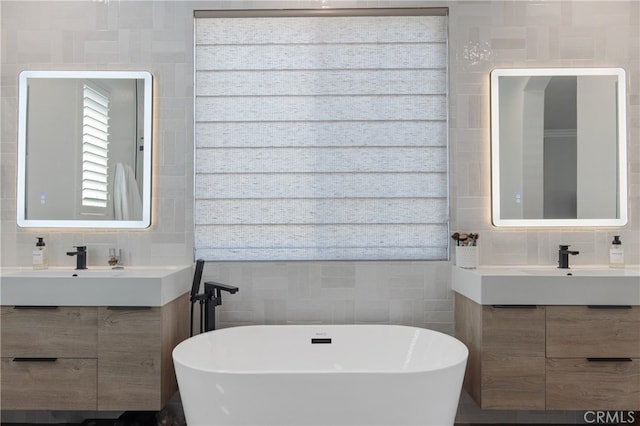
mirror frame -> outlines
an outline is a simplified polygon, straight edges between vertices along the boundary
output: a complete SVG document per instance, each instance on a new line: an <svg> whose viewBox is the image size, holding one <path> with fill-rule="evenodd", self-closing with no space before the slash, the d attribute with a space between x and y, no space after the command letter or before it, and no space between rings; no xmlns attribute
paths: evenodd
<svg viewBox="0 0 640 426"><path fill-rule="evenodd" d="M151 190L153 141L152 137L153 83L152 73L145 71L43 71L27 70L19 74L18 144L17 167L17 223L19 227L74 228L114 228L137 229L148 228L151 224L151 209L152 197ZM26 176L27 114L27 80L39 78L55 79L133 79L144 80L144 89L143 134L144 140L142 182L142 218L138 220L61 220L27 219L26 214Z"/></svg>
<svg viewBox="0 0 640 426"><path fill-rule="evenodd" d="M622 227L628 222L627 142L626 82L625 70L621 68L528 68L508 69L503 68L492 70L490 74L491 148L491 188L492 224L497 227ZM506 76L599 76L611 75L618 77L617 92L617 99L618 165L618 207L620 218L589 219L505 219L501 217L500 202L500 159L499 110L499 78Z"/></svg>

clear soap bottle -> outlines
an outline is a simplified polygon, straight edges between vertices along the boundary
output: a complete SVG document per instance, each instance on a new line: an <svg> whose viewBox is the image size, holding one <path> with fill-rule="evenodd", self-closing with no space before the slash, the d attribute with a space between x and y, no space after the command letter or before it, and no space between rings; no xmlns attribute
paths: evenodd
<svg viewBox="0 0 640 426"><path fill-rule="evenodd" d="M617 234L611 243L609 265L613 268L624 268L624 250L622 246L622 241L621 243L620 238Z"/></svg>
<svg viewBox="0 0 640 426"><path fill-rule="evenodd" d="M36 244L36 248L34 249L32 258L33 262L33 269L48 269L48 259L47 255L46 246L43 237L37 237L38 240Z"/></svg>

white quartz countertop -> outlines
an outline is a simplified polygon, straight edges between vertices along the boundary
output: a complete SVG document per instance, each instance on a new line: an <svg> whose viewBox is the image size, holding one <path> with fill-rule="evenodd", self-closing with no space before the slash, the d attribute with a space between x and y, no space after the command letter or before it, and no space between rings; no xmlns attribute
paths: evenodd
<svg viewBox="0 0 640 426"><path fill-rule="evenodd" d="M540 266L483 266L473 269L468 269L452 266L452 289L479 304L489 305L640 305L640 266L631 266L620 270L600 265L585 267L575 267L568 269Z"/></svg>
<svg viewBox="0 0 640 426"><path fill-rule="evenodd" d="M30 268L4 268L0 270L0 305L70 306L163 306L190 290L193 277L192 266L188 266L161 266L127 267L123 269L91 268L84 270L75 270L71 268L51 268L44 270L34 270Z"/></svg>

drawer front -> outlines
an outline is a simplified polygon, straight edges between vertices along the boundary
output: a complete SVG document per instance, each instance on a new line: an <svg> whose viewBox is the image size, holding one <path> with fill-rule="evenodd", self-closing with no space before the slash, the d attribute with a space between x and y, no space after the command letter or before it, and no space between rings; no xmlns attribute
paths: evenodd
<svg viewBox="0 0 640 426"><path fill-rule="evenodd" d="M547 359L546 380L546 408L561 410L640 410L640 359L622 359L616 360L601 358L590 361L586 359Z"/></svg>
<svg viewBox="0 0 640 426"><path fill-rule="evenodd" d="M547 306L547 357L552 358L612 357L621 357L640 358L640 306L626 307L600 307L574 306Z"/></svg>
<svg viewBox="0 0 640 426"><path fill-rule="evenodd" d="M545 357L545 307L537 306L483 306L483 324L482 347L483 351L503 353L513 356L520 355L528 357Z"/></svg>
<svg viewBox="0 0 640 426"><path fill-rule="evenodd" d="M0 366L0 386L2 390L0 399L0 403L3 409L28 410L97 410L97 359L25 358L20 359L8 358L2 358Z"/></svg>
<svg viewBox="0 0 640 426"><path fill-rule="evenodd" d="M482 390L481 405L482 409L545 410L545 361L544 357L502 356L495 354L484 353L482 361Z"/></svg>
<svg viewBox="0 0 640 426"><path fill-rule="evenodd" d="M98 380L99 410L135 410L152 411L161 409L161 373L162 317L160 308L108 308L100 307L99 312L99 357Z"/></svg>
<svg viewBox="0 0 640 426"><path fill-rule="evenodd" d="M19 307L3 306L0 311L1 357L40 357L93 358L97 357L97 307Z"/></svg>
<svg viewBox="0 0 640 426"><path fill-rule="evenodd" d="M482 373L481 386L482 391L481 402L482 408L501 409L522 409L537 410L545 408L545 308L537 306L483 306L483 322L481 368Z"/></svg>

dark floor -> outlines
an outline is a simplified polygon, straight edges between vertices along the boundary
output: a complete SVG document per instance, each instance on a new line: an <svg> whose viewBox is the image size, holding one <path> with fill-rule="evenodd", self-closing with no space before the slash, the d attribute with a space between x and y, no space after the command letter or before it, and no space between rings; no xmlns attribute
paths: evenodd
<svg viewBox="0 0 640 426"><path fill-rule="evenodd" d="M48 424L45 426L186 426L186 422L182 413L171 413L166 410L159 412L127 412L116 419L88 419L80 423L58 423ZM2 426L34 426L33 424L15 423L2 423Z"/></svg>
<svg viewBox="0 0 640 426"><path fill-rule="evenodd" d="M98 420L86 420L81 423L49 423L45 426L153 426L176 425L185 426L187 423L162 423L154 420L150 420L146 423L140 423L139 419L131 423L124 423L118 419L102 419ZM508 423L457 423L453 426L504 426ZM35 426L31 423L2 423L2 426ZM518 423L517 426L542 426L544 425L540 423L532 423L526 424L522 423ZM630 426L629 424L607 423L610 426ZM556 426L567 426L567 423L558 423ZM545 423L544 426L551 426L555 426L552 423Z"/></svg>
<svg viewBox="0 0 640 426"><path fill-rule="evenodd" d="M67 423L48 424L45 426L187 426L182 413L172 413L164 410L160 412L138 412L134 413L130 412L125 413L117 419L89 419L79 424ZM457 423L453 426L503 426L508 423ZM2 423L2 426L33 426L33 424L13 423ZM632 426L640 423L634 422L633 424L625 423L624 425L615 423L607 424L610 426ZM524 424L518 423L517 426L540 426L543 424ZM547 426L554 426L554 423L543 423ZM565 422L556 426L567 426Z"/></svg>
<svg viewBox="0 0 640 426"><path fill-rule="evenodd" d="M166 426L186 426L186 423L174 423L172 419L162 418L159 420L152 416L153 417L141 417L133 419L89 419L79 424L68 423L48 424L45 426ZM478 423L474 424L466 423L457 423L453 426L505 426L505 423L497 424ZM2 423L2 426L35 426L32 424L6 423ZM516 426L542 426L542 424L519 424ZM629 426L629 424L624 425L614 424L607 424L610 426ZM555 425L555 426L566 426L568 425L564 423ZM553 426L554 424L545 423L544 426Z"/></svg>
<svg viewBox="0 0 640 426"><path fill-rule="evenodd" d="M48 424L45 426L187 426L182 412L173 412L166 409L160 412L129 412L125 413L117 419L88 419L81 423L60 423ZM508 423L457 423L453 426L503 426ZM34 424L16 423L2 423L2 426L34 426ZM610 426L632 426L640 423L636 422L632 424L607 424ZM540 426L543 424L524 424L518 423L517 426ZM554 426L554 423L543 423L547 426ZM565 422L556 426L568 426Z"/></svg>
<svg viewBox="0 0 640 426"><path fill-rule="evenodd" d="M145 412L133 413L127 412L117 419L90 419L78 424L66 423L48 424L45 426L187 426L184 418L180 414L165 412ZM505 423L495 424L497 423L457 423L453 426L504 426ZM2 426L33 426L33 424L3 423ZM543 424L522 424L518 423L517 426L540 426ZM607 424L610 426L631 426L638 423L621 425L623 424ZM565 422L556 426L567 426ZM555 424L545 423L546 426L553 426Z"/></svg>
<svg viewBox="0 0 640 426"><path fill-rule="evenodd" d="M89 419L85 420L81 423L47 423L46 426L186 426L184 415L180 404L168 404L161 412L125 412L116 419ZM2 423L1 426L34 426L34 423Z"/></svg>
<svg viewBox="0 0 640 426"><path fill-rule="evenodd" d="M160 412L126 412L116 419L88 419L78 423L47 423L46 426L187 426L179 394L176 394ZM578 419L576 423L564 418L556 423L552 418L523 418L517 419L507 416L484 418L472 412L465 416L461 416L463 421L455 424L455 426L496 426L500 425L523 426L538 426L584 425L589 423L582 421L583 416L574 416L573 420ZM609 426L640 426L640 411L636 411L633 417L633 423L626 423L622 424L610 423ZM38 423L2 423L1 426L33 426ZM462 404L471 404L470 400L467 395L463 393ZM498 421L501 417L511 420ZM466 411L472 411L467 406ZM602 426L603 423L596 423Z"/></svg>

